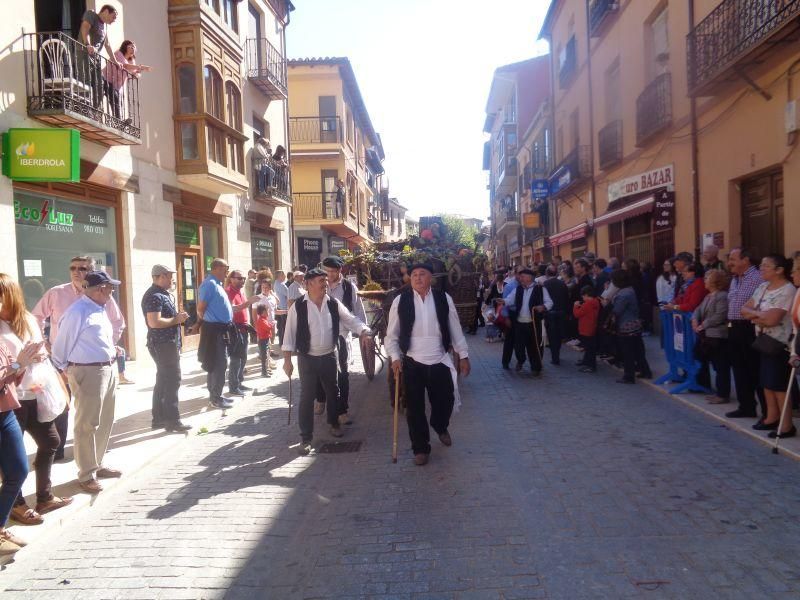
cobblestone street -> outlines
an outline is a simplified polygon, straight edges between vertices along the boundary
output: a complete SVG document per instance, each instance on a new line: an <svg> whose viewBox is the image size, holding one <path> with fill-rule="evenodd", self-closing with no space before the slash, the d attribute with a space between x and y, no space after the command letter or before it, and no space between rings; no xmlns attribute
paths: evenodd
<svg viewBox="0 0 800 600"><path fill-rule="evenodd" d="M617 373L606 366L596 375L579 374L572 364L578 355L566 351L560 367L549 367L540 381L499 369L500 346L472 337L473 372L461 387L464 405L451 424L454 447L445 449L437 440L428 467L414 467L405 425L401 422L399 464L391 464L391 414L383 371L371 384L360 372L352 376L353 423L344 439L363 441L359 452L298 457L293 446L298 440L295 421L286 425L288 385L281 372L273 377L269 395L246 398L204 435L195 434L97 500L70 523L25 549L0 575L0 587L9 598L398 598L787 598L800 596L799 464L648 387L615 385ZM320 416L315 446L329 439Z"/></svg>

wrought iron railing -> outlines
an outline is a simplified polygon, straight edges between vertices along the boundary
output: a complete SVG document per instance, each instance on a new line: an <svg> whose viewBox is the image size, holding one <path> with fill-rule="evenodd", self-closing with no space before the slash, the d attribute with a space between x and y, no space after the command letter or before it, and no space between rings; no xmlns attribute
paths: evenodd
<svg viewBox="0 0 800 600"><path fill-rule="evenodd" d="M790 22L800 16L800 0L724 0L705 18L697 24L687 37L687 49L689 73L689 90L693 91L712 80L757 46L767 41L771 36Z"/></svg>
<svg viewBox="0 0 800 600"><path fill-rule="evenodd" d="M495 214L496 223L495 224L498 231L501 230L504 225L511 224L519 224L518 214L514 206L510 206L506 208L499 207L496 211Z"/></svg>
<svg viewBox="0 0 800 600"><path fill-rule="evenodd" d="M248 38L246 42L246 55L247 75L249 79L257 81L260 87L271 97L279 95L284 98L288 97L287 70L287 60L266 38Z"/></svg>
<svg viewBox="0 0 800 600"><path fill-rule="evenodd" d="M672 122L671 77L669 73L665 73L656 77L644 90L637 99L637 146L642 145L655 135L670 126Z"/></svg>
<svg viewBox="0 0 800 600"><path fill-rule="evenodd" d="M560 64L559 73L559 82L562 89L566 88L569 84L577 69L577 49L575 36L572 36L564 49L564 57Z"/></svg>
<svg viewBox="0 0 800 600"><path fill-rule="evenodd" d="M289 192L289 171L286 165L277 163L272 158L264 157L257 157L253 159L252 170L253 182L257 195L266 196L279 199L287 203L291 202L291 196Z"/></svg>
<svg viewBox="0 0 800 600"><path fill-rule="evenodd" d="M600 26L607 17L618 9L619 5L619 0L594 0L590 5L589 13L590 31L593 35L598 30Z"/></svg>
<svg viewBox="0 0 800 600"><path fill-rule="evenodd" d="M138 78L130 75L125 69L60 31L24 34L25 76L28 114L37 117L66 114L111 134L88 135L91 139L112 140L115 131L137 140L141 139Z"/></svg>
<svg viewBox="0 0 800 600"><path fill-rule="evenodd" d="M373 219L371 219L368 224L368 232L369 236L373 241L378 242L382 241L383 235L382 229L377 221Z"/></svg>
<svg viewBox="0 0 800 600"><path fill-rule="evenodd" d="M342 143L342 138L341 119L337 116L331 117L291 117L289 120L289 127L290 141L293 143Z"/></svg>
<svg viewBox="0 0 800 600"><path fill-rule="evenodd" d="M336 192L318 192L310 193L303 192L292 194L295 216L300 219L319 219L342 220L354 223L355 219L349 215L347 198L337 203L337 196Z"/></svg>
<svg viewBox="0 0 800 600"><path fill-rule="evenodd" d="M599 163L600 169L605 169L618 163L622 160L623 154L622 120L615 120L603 127L598 133Z"/></svg>

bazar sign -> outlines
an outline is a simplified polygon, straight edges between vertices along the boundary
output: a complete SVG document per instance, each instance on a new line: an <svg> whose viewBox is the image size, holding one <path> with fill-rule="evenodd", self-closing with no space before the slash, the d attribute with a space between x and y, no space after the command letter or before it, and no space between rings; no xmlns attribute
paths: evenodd
<svg viewBox="0 0 800 600"><path fill-rule="evenodd" d="M608 184L608 198L610 203L624 197L652 190L663 187L671 188L674 184L674 165L668 165L656 169Z"/></svg>
<svg viewBox="0 0 800 600"><path fill-rule="evenodd" d="M3 136L2 142L3 152L2 173L14 181L47 181L80 182L80 140L79 131L72 129L27 128L9 129Z"/></svg>

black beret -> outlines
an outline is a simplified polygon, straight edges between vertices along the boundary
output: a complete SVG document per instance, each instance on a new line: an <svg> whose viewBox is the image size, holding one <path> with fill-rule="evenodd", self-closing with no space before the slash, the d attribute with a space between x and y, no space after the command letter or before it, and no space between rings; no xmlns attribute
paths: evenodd
<svg viewBox="0 0 800 600"><path fill-rule="evenodd" d="M332 255L325 258L322 262L323 266L330 268L340 269L343 267L344 263L343 259L337 256Z"/></svg>
<svg viewBox="0 0 800 600"><path fill-rule="evenodd" d="M528 268L524 268L517 272L518 275L526 274L531 276L535 278L538 275L534 271Z"/></svg>
<svg viewBox="0 0 800 600"><path fill-rule="evenodd" d="M409 273L412 273L415 269L419 269L419 268L427 270L432 274L434 273L433 266L429 263L423 262L419 262L411 265L411 266L408 270Z"/></svg>
<svg viewBox="0 0 800 600"><path fill-rule="evenodd" d="M314 278L319 277L326 277L327 275L325 271L320 268L314 268L307 271L305 275L305 280L307 281Z"/></svg>

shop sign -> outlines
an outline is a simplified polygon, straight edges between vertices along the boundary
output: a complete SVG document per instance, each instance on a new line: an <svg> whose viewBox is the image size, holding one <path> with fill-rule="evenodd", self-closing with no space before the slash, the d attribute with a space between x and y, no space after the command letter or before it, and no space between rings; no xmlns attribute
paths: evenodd
<svg viewBox="0 0 800 600"><path fill-rule="evenodd" d="M523 214L523 224L526 229L535 229L541 227L541 217L539 212L528 212Z"/></svg>
<svg viewBox="0 0 800 600"><path fill-rule="evenodd" d="M260 252L272 252L274 247L273 240L268 238L255 237L253 240L253 249Z"/></svg>
<svg viewBox="0 0 800 600"><path fill-rule="evenodd" d="M575 178L571 164L566 164L559 168L549 181L550 187L550 194L554 195L566 188L572 183Z"/></svg>
<svg viewBox="0 0 800 600"><path fill-rule="evenodd" d="M27 129L9 129L2 137L3 158L2 167L3 174L13 180L20 181L37 181L80 182L80 140L79 131L72 129L41 128Z"/></svg>
<svg viewBox="0 0 800 600"><path fill-rule="evenodd" d="M180 221L176 220L174 223L174 230L175 242L180 245L196 246L200 244L199 237L199 225L195 223Z"/></svg>
<svg viewBox="0 0 800 600"><path fill-rule="evenodd" d="M537 250L542 250L545 246L546 239L545 237L541 237L536 239L535 239L533 243L533 248Z"/></svg>
<svg viewBox="0 0 800 600"><path fill-rule="evenodd" d="M654 231L658 231L673 228L675 219L675 196L674 192L665 191L656 195L653 211L653 227Z"/></svg>
<svg viewBox="0 0 800 600"><path fill-rule="evenodd" d="M624 197L652 190L663 187L667 187L671 191L674 181L674 165L668 165L608 184L608 201L611 203Z"/></svg>
<svg viewBox="0 0 800 600"><path fill-rule="evenodd" d="M341 237L331 236L329 239L329 252L332 254L338 254L340 250L346 249L347 243L345 239Z"/></svg>
<svg viewBox="0 0 800 600"><path fill-rule="evenodd" d="M42 227L48 231L66 233L72 233L77 232L102 235L109 224L108 212L105 208L58 201L50 198L46 199L28 196L23 196L14 199L13 205L16 225Z"/></svg>
<svg viewBox="0 0 800 600"><path fill-rule="evenodd" d="M531 197L535 200L540 200L548 198L550 193L550 187L549 183L547 179L536 179L531 181Z"/></svg>
<svg viewBox="0 0 800 600"><path fill-rule="evenodd" d="M298 242L302 251L313 252L319 253L321 250L321 240L318 238L298 238Z"/></svg>
<svg viewBox="0 0 800 600"><path fill-rule="evenodd" d="M509 253L515 252L515 251L519 250L519 242L517 238L516 237L512 237L507 240L507 249Z"/></svg>

